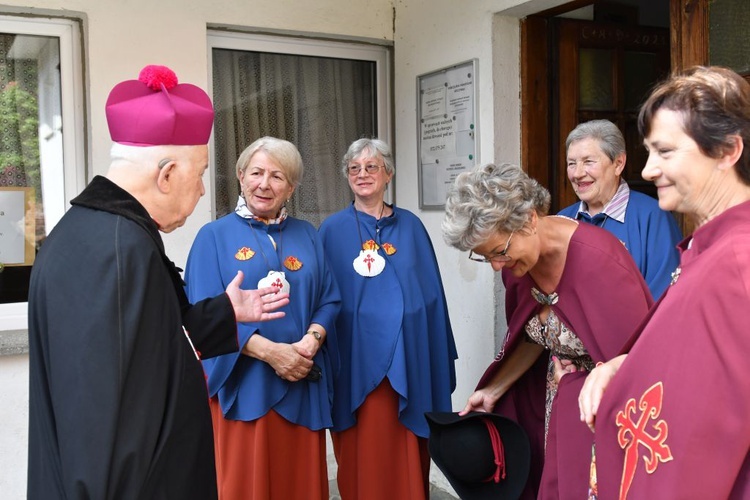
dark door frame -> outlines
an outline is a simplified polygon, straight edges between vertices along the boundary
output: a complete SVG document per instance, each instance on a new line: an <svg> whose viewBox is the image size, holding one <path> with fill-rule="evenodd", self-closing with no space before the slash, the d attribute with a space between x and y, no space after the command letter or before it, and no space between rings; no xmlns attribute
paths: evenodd
<svg viewBox="0 0 750 500"><path fill-rule="evenodd" d="M559 169L551 168L552 162L556 162L555 147L550 147L553 142L553 128L557 122L550 109L550 89L556 88L557 83L553 69L545 61L549 61L552 50L548 27L549 19L563 13L596 3L600 0L575 0L569 3L536 14L522 20L520 26L521 58L521 165L530 175L544 185L554 187L559 179L554 178ZM708 16L709 0L670 0L670 55L672 71L678 71L694 65L708 63ZM684 234L689 234L693 228L687 219L681 222ZM553 202L558 194L552 188Z"/></svg>

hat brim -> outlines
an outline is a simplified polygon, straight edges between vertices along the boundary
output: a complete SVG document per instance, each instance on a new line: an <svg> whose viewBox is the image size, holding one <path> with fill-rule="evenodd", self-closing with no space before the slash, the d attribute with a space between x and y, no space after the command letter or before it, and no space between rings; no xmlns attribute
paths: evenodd
<svg viewBox="0 0 750 500"><path fill-rule="evenodd" d="M527 435L521 426L509 418L494 413L472 412L460 417L456 412L426 412L425 416L431 431L428 445L432 459L445 475L449 482L461 499L468 500L497 499L506 499L515 500L520 496L526 484L530 468L531 449ZM506 478L497 483L492 481L486 482L466 482L455 477L445 465L440 450L440 443L442 430L447 427L476 418L489 418L498 430L503 444L506 463Z"/></svg>

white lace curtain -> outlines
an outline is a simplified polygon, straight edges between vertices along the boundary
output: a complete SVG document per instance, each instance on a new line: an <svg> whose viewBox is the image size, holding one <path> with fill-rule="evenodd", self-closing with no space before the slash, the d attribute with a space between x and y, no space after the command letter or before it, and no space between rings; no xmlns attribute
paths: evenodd
<svg viewBox="0 0 750 500"><path fill-rule="evenodd" d="M301 183L287 206L291 215L310 221L317 227L327 216L345 207L352 198L346 179L340 173L340 161L350 143L361 137L373 137L377 129L374 75L375 66L373 62L219 49L213 49L213 88L215 109L216 200L217 218L233 210L239 193L239 185L234 172L236 160L243 149L259 137L272 136L288 140L297 146L303 159L304 173Z"/></svg>

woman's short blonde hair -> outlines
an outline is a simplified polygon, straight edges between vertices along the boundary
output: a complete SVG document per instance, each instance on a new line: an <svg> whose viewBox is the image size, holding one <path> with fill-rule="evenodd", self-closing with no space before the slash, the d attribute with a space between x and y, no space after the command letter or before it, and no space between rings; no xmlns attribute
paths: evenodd
<svg viewBox="0 0 750 500"><path fill-rule="evenodd" d="M240 155L236 164L236 173L238 180L248 166L254 154L261 150L280 165L289 183L296 188L300 183L303 173L303 164L301 156L295 145L288 141L272 137L267 136L258 139L248 146Z"/></svg>
<svg viewBox="0 0 750 500"><path fill-rule="evenodd" d="M448 195L445 208L446 214L442 226L443 237L447 244L463 251L475 248L489 239L494 232L509 232L521 230L529 221L534 211L541 216L547 214L550 204L550 195L548 191L516 165L506 164L501 165L487 164L463 173L456 178L454 185Z"/></svg>

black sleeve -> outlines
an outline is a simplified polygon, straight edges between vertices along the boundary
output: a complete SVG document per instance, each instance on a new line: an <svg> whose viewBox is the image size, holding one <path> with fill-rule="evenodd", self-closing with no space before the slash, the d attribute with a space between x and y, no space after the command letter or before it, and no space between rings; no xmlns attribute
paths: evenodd
<svg viewBox="0 0 750 500"><path fill-rule="evenodd" d="M239 349L235 316L229 297L224 293L216 297L205 299L183 309L183 323L193 344L201 359L209 358L228 353L235 352Z"/></svg>
<svg viewBox="0 0 750 500"><path fill-rule="evenodd" d="M212 298L208 298L191 305L184 289L185 284L178 269L171 260L164 256L164 260L170 273L175 290L178 296L182 313L183 324L198 355L201 359L205 359L237 351L239 348L235 315L229 297L224 293Z"/></svg>

